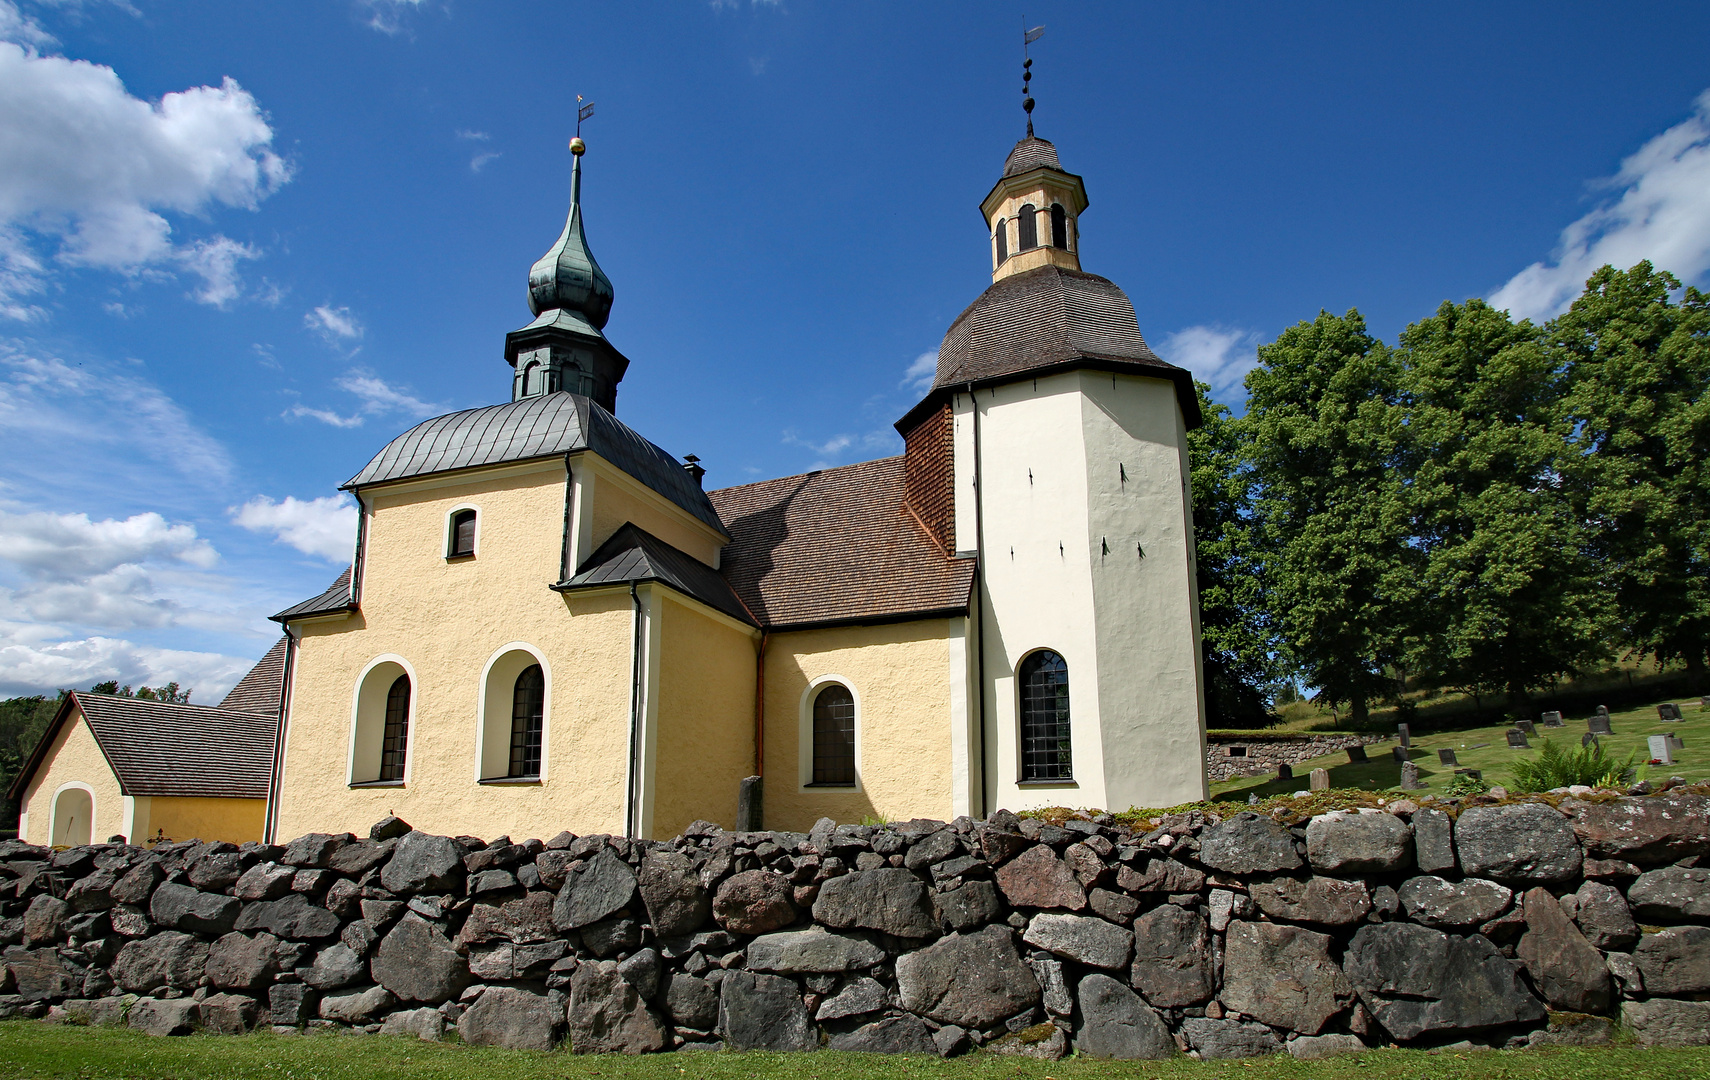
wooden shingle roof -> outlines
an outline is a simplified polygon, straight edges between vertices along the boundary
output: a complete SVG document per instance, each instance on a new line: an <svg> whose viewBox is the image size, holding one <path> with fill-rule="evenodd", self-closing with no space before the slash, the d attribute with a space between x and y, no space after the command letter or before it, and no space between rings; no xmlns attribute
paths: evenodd
<svg viewBox="0 0 1710 1080"><path fill-rule="evenodd" d="M219 708L268 715L278 715L282 697L287 638L282 636L263 657L232 689L220 703Z"/></svg>
<svg viewBox="0 0 1710 1080"><path fill-rule="evenodd" d="M905 459L894 457L715 491L708 494L733 539L721 559L721 572L762 626L773 629L963 613L968 609L975 563L946 555L905 508Z"/></svg>

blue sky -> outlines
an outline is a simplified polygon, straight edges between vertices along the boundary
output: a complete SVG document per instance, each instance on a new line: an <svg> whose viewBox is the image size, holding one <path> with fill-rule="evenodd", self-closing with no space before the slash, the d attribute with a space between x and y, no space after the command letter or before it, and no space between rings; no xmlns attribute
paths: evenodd
<svg viewBox="0 0 1710 1080"><path fill-rule="evenodd" d="M594 100L584 196L589 241L618 294L607 336L632 359L618 415L673 453L698 453L718 487L899 452L892 423L919 395L914 380L950 322L990 281L978 206L1021 130L1019 4L571 3L357 0L294 3L0 0L0 695L117 680L188 685L213 702L273 639L265 615L321 589L343 566L353 516L336 489L391 437L423 417L508 398L503 334L526 323L525 274L563 224L576 93ZM1575 4L1075 5L1034 1L1037 130L1086 181L1092 206L1081 222L1084 265L1127 289L1149 341L1237 405L1254 346L1321 309L1359 308L1386 339L1445 300L1490 295L1518 314L1551 315L1598 263L1647 257L1702 285L1710 259L1710 6Z"/></svg>

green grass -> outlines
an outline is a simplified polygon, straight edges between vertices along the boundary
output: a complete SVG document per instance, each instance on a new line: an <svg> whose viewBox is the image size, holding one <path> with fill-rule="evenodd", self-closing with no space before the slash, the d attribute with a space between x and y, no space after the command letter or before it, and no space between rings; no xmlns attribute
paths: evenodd
<svg viewBox="0 0 1710 1080"><path fill-rule="evenodd" d="M823 1052L810 1054L725 1053L628 1057L509 1051L370 1036L326 1035L153 1038L126 1030L48 1025L32 1021L0 1021L0 1077L124 1078L131 1080L422 1080L548 1078L626 1080L743 1080L758 1076L783 1080L1072 1080L1102 1078L1133 1080L1506 1080L1584 1080L1589 1076L1618 1076L1635 1080L1671 1080L1710 1073L1710 1048L1640 1049L1630 1047L1475 1053L1375 1050L1314 1062L1297 1062L1286 1055L1239 1061L1100 1062L1074 1058L1051 1063L975 1054L947 1061Z"/></svg>
<svg viewBox="0 0 1710 1080"><path fill-rule="evenodd" d="M1562 729L1539 728L1529 751L1506 746L1507 722L1479 728L1434 732L1414 726L1412 757L1428 794L1441 794L1441 788L1455 778L1455 766L1439 765L1438 749L1454 749L1460 766L1481 769L1485 782L1504 785L1511 783L1514 762L1535 757L1546 736L1565 748L1577 748L1586 727L1585 716L1567 716ZM1683 722L1665 724L1658 721L1655 704L1612 713L1613 736L1601 739L1610 758L1619 762L1635 751L1641 764L1648 759L1647 735L1672 733L1684 740L1685 748L1675 752L1675 764L1640 770L1653 781L1677 775L1691 781L1710 779L1710 714L1695 702L1682 707ZM1401 766L1391 756L1392 742L1368 746L1369 763L1358 765L1349 763L1345 751L1295 764L1293 780L1280 781L1271 776L1238 779L1212 784L1213 799L1245 801L1251 793L1262 798L1307 789L1309 771L1316 767L1328 768L1332 787L1383 791L1398 786Z"/></svg>

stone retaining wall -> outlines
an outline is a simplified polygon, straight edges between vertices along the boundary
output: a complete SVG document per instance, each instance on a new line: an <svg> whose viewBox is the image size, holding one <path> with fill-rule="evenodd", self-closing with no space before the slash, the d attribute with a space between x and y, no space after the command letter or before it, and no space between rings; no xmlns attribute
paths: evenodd
<svg viewBox="0 0 1710 1080"><path fill-rule="evenodd" d="M1273 774L1283 764L1292 766L1305 761L1335 753L1357 745L1369 745L1394 739L1392 735L1331 734L1280 738L1255 735L1249 739L1231 735L1208 736L1206 746L1207 776L1212 783L1236 778Z"/></svg>
<svg viewBox="0 0 1710 1080"><path fill-rule="evenodd" d="M1291 826L1245 811L1178 814L1139 834L1102 816L1054 826L1000 812L987 821L917 821L877 827L820 824L810 833L732 833L701 823L668 843L563 833L546 842L431 836L388 818L367 837L310 834L282 847L185 842L145 849L106 844L54 852L13 841L0 843L1 1014L129 1025L154 1033L300 1026L438 1038L452 1025L466 1043L598 1052L821 1048L953 1055L973 1049L1054 1058L1073 1048L1095 1058L1236 1057L1287 1050L1304 1057L1380 1043L1528 1045L1606 1040L1618 1015L1643 1043L1710 1042L1710 788L1684 788L1651 796L1501 803L1486 799L1325 814Z"/></svg>

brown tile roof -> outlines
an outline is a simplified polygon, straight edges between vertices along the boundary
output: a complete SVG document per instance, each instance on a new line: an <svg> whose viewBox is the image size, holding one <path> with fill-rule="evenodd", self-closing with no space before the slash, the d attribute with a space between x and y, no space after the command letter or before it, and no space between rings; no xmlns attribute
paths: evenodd
<svg viewBox="0 0 1710 1080"><path fill-rule="evenodd" d="M276 716L281 706L287 638L282 636L263 657L232 689L220 703L219 708Z"/></svg>
<svg viewBox="0 0 1710 1080"><path fill-rule="evenodd" d="M905 464L900 456L710 492L712 500L733 539L722 555L722 573L763 627L778 629L825 623L888 620L968 609L974 562L947 556L905 509Z"/></svg>
<svg viewBox="0 0 1710 1080"><path fill-rule="evenodd" d="M266 798L277 730L277 717L210 707L73 691L69 693L30 759L13 784L8 795L18 798L46 757L47 749L76 710L80 709L126 796L157 796Z"/></svg>

